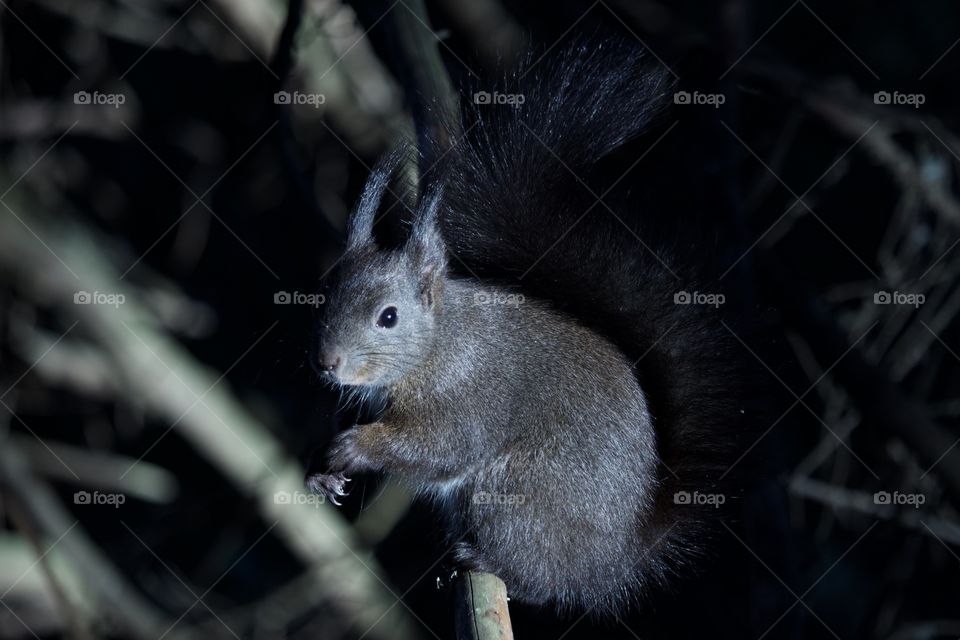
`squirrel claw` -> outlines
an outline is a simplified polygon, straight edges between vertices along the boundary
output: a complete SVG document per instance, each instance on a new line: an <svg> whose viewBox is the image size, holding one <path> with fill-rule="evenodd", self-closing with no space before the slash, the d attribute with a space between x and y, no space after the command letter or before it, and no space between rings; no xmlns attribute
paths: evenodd
<svg viewBox="0 0 960 640"><path fill-rule="evenodd" d="M348 492L345 489L345 484L351 480L342 473L335 473L325 474L319 473L308 476L306 480L307 487L314 493L323 497L336 506L341 506L341 502L337 501L339 497L347 496Z"/></svg>

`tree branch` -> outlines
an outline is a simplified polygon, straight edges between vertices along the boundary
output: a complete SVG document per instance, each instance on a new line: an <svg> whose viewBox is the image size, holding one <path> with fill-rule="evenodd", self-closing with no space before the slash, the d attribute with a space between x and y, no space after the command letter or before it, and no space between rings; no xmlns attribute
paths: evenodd
<svg viewBox="0 0 960 640"><path fill-rule="evenodd" d="M493 574L469 571L460 574L455 584L455 620L456 636L458 640L512 640L513 636L508 607L508 600L505 583Z"/></svg>

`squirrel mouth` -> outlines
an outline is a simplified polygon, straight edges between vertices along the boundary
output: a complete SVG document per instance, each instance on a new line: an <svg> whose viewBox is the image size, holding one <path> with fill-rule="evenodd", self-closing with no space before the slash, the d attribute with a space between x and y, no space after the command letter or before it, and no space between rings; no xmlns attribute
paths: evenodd
<svg viewBox="0 0 960 640"><path fill-rule="evenodd" d="M345 371L343 370L332 372L329 375L341 385L354 386L363 386L372 385L376 382L368 365L364 364L354 371Z"/></svg>

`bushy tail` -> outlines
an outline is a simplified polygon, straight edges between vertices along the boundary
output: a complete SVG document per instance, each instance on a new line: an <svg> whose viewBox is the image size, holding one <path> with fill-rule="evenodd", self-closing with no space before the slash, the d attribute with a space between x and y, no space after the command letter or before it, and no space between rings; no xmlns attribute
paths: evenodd
<svg viewBox="0 0 960 640"><path fill-rule="evenodd" d="M731 339L714 307L684 303L684 294L713 293L699 272L697 249L679 240L682 234L662 234L654 215L673 217L673 213L644 211L603 195L603 163L614 151L641 135L663 108L672 85L664 71L626 43L605 41L576 43L551 60L533 60L497 87L466 96L462 135L443 160L446 201L442 222L453 266L470 275L521 287L526 293L547 300L615 341L633 362L657 424L664 485L654 521L638 533L652 546L662 536L645 567L656 578L698 545L702 512L694 505L674 504L676 492L719 492L716 483L732 461L730 455L742 416Z"/></svg>

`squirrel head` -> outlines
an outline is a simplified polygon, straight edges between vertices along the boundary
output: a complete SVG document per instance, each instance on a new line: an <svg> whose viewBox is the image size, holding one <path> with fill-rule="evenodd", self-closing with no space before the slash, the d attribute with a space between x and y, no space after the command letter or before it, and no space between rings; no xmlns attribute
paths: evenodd
<svg viewBox="0 0 960 640"><path fill-rule="evenodd" d="M446 270L446 250L436 221L442 193L440 186L431 187L418 206L410 234L400 250L381 249L376 244L373 233L375 217L393 170L375 169L348 224L347 247L325 305L325 315L321 321L319 348L315 357L315 367L332 382L343 385L374 386L391 386L425 361L432 347L437 317L441 310L441 298Z"/></svg>

